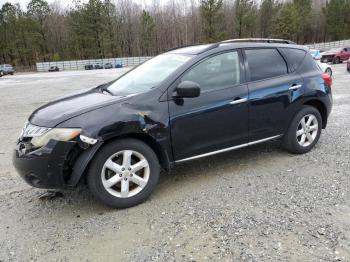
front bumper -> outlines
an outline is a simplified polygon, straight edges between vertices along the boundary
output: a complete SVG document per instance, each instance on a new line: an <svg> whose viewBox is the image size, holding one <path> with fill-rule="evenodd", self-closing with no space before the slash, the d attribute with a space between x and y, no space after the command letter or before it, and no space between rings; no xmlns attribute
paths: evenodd
<svg viewBox="0 0 350 262"><path fill-rule="evenodd" d="M66 173L69 172L68 165L70 152L77 142L71 141L65 142L53 140L50 140L47 145L39 149L29 152L23 152L23 146L21 149L21 142L18 143L17 148L14 152L13 157L13 163L20 176L29 184L34 187L41 188L55 189L56 188L64 188L66 185L66 178L69 174Z"/></svg>

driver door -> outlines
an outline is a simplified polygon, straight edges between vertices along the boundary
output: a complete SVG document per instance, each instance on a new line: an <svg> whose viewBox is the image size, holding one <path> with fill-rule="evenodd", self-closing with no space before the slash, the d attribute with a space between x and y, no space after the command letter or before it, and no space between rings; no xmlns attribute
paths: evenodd
<svg viewBox="0 0 350 262"><path fill-rule="evenodd" d="M225 149L229 150L232 147L243 144L248 143L248 92L247 85L242 83L242 69L241 56L238 51L231 51L223 53L217 54L201 61L195 65L182 75L174 85L176 86L183 81L190 81L198 83L201 89L201 93L199 97L189 98L176 98L169 94L170 99L169 104L171 133L172 137L172 146L175 161L184 160L197 157L203 154L210 154L216 151ZM176 88L170 88L168 92L173 92Z"/></svg>

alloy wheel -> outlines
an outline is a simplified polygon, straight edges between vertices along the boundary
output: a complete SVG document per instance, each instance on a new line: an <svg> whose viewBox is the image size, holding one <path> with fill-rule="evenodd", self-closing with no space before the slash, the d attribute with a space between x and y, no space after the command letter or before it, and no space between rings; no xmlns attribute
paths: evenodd
<svg viewBox="0 0 350 262"><path fill-rule="evenodd" d="M318 121L315 115L311 114L308 114L303 117L300 121L297 128L296 134L296 138L300 146L305 147L307 147L311 145L316 138L319 131Z"/></svg>
<svg viewBox="0 0 350 262"><path fill-rule="evenodd" d="M124 150L114 154L108 158L103 166L101 174L102 183L105 189L112 195L119 198L128 198L137 195L147 184L149 180L150 176L150 169L149 164L147 160L143 155L138 152L131 150Z"/></svg>

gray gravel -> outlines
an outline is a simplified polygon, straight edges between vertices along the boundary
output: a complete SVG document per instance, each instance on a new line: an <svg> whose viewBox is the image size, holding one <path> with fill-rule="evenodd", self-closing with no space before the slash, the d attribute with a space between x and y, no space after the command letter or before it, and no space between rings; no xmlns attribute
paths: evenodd
<svg viewBox="0 0 350 262"><path fill-rule="evenodd" d="M113 79L121 71L113 70L102 70L83 72L67 72L18 75L0 78L1 112L0 143L0 261L135 261L203 261L207 260L244 261L350 261L350 76L345 69L345 64L334 66L334 106L328 126L314 150L304 155L292 155L284 151L278 142L272 142L179 165L170 176L163 175L159 185L149 200L143 204L126 210L112 210L101 205L94 200L85 187L70 191L62 191L63 197L38 199L46 191L29 187L18 177L11 164L11 155L15 140L24 122L33 109L54 98Z"/></svg>

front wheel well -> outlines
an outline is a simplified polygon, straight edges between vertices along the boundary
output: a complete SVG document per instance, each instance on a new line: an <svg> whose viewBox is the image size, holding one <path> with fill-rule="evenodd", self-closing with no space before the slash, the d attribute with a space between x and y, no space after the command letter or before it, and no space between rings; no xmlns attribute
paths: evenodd
<svg viewBox="0 0 350 262"><path fill-rule="evenodd" d="M154 151L158 158L160 165L164 170L169 171L170 169L170 161L168 156L164 150L157 142L155 139L147 135L136 133L131 133L129 134L122 135L115 137L111 138L105 141L105 145L113 141L122 139L131 138L138 140L139 140L145 143Z"/></svg>
<svg viewBox="0 0 350 262"><path fill-rule="evenodd" d="M304 103L304 105L308 105L313 107L317 109L320 113L322 118L322 128L325 129L327 125L327 111L326 107L323 103L318 100L311 100Z"/></svg>

